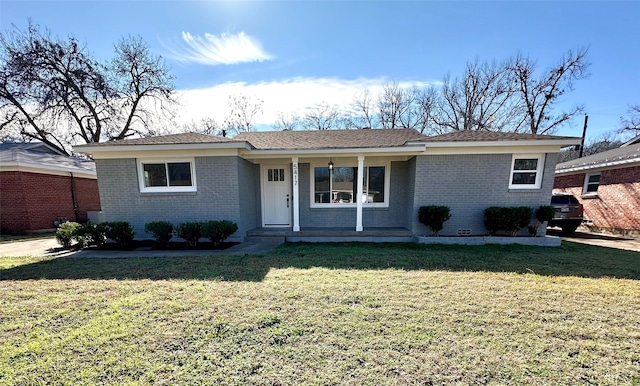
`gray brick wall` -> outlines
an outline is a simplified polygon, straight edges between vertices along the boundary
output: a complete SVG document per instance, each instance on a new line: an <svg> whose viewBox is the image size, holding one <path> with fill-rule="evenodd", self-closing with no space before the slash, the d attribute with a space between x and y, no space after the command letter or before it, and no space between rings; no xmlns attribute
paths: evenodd
<svg viewBox="0 0 640 386"><path fill-rule="evenodd" d="M512 154L416 156L415 192L412 217L413 233L417 235L428 234L430 230L418 221L418 207L425 205L445 205L451 207L451 218L444 225L441 235L456 235L458 229L470 229L473 235L485 234L483 210L491 206L530 206L536 208L541 205L549 205L552 191L557 154L546 154L541 189L529 190L521 190L509 189L510 170L512 158ZM545 229L539 229L539 234L544 234Z"/></svg>
<svg viewBox="0 0 640 386"><path fill-rule="evenodd" d="M239 203L241 222L242 226L240 227L246 231L261 226L261 199L259 173L259 166L238 157L238 175L237 182L239 186Z"/></svg>
<svg viewBox="0 0 640 386"><path fill-rule="evenodd" d="M402 227L409 228L408 213L411 209L412 203L410 192L406 187L409 180L408 162L391 162L389 208L363 208L363 227ZM310 163L299 163L300 199L300 227L356 227L356 208L310 208Z"/></svg>
<svg viewBox="0 0 640 386"><path fill-rule="evenodd" d="M197 192L181 193L140 193L138 184L136 159L120 159L96 160L96 164L103 214L103 221L129 221L134 228L137 238L147 238L152 237L143 231L145 223L156 220L166 220L176 224L185 221L199 221L225 219L237 222L239 229L232 239L243 239L246 234L247 227L254 227L249 215L242 219L240 208L241 197L238 179L239 165L239 157L228 156L224 157L195 157ZM251 175L246 170L251 168L246 165L242 166L244 175ZM255 208L248 207L248 212L255 212ZM249 191L242 194L250 195Z"/></svg>

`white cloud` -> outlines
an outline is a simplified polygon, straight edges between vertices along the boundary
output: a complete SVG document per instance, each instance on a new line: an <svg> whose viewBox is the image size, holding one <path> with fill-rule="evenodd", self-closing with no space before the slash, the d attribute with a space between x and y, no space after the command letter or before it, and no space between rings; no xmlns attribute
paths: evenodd
<svg viewBox="0 0 640 386"><path fill-rule="evenodd" d="M278 113L303 115L307 109L321 103L333 104L341 108L347 108L354 100L355 95L365 89L369 90L372 96L377 95L389 80L384 78L347 80L336 78L295 78L287 80L255 83L251 84L243 83L226 83L209 88L185 90L181 90L177 92L181 107L176 121L180 124L193 120L197 121L204 117L213 117L221 124L229 114L228 97L241 94L250 98L262 100L264 113L259 115L255 119L256 125L272 125L276 120ZM418 86L422 87L440 83L423 81L405 81L397 83L402 87Z"/></svg>
<svg viewBox="0 0 640 386"><path fill-rule="evenodd" d="M232 64L270 60L272 56L264 52L259 42L255 39L242 32L235 34L221 34L219 36L207 33L203 36L196 36L192 35L188 32L182 32L182 41L175 46L170 46L164 43L165 47L170 51L170 57L176 60L184 62L193 62L207 65Z"/></svg>

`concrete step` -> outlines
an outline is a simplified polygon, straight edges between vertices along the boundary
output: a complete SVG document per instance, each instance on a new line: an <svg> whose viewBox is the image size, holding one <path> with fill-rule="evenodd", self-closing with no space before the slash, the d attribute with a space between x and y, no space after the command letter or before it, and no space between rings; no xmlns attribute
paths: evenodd
<svg viewBox="0 0 640 386"><path fill-rule="evenodd" d="M261 243L265 242L272 243L284 243L285 241L285 236L281 235L250 235L246 237L244 241L250 243Z"/></svg>

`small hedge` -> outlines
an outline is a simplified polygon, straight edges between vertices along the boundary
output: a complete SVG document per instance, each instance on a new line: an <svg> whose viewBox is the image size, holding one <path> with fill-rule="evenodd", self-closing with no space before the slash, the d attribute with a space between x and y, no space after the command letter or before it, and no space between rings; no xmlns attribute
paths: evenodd
<svg viewBox="0 0 640 386"><path fill-rule="evenodd" d="M173 226L170 222L166 221L153 221L145 224L145 232L149 233L153 235L156 241L161 248L166 248L169 242L173 235Z"/></svg>
<svg viewBox="0 0 640 386"><path fill-rule="evenodd" d="M202 236L210 239L214 246L220 245L223 241L236 232L238 228L237 224L231 221L227 220L222 220L220 221L209 221L201 223Z"/></svg>
<svg viewBox="0 0 640 386"><path fill-rule="evenodd" d="M484 210L484 215L485 219L484 224L490 235L494 235L498 232L503 231L508 232L514 237L520 229L527 227L530 223L533 212L532 208L525 206L520 207L490 207Z"/></svg>
<svg viewBox="0 0 640 386"><path fill-rule="evenodd" d="M64 222L59 225L55 235L57 242L65 248L70 248L72 244L72 240L76 239L78 230L82 225L76 222Z"/></svg>
<svg viewBox="0 0 640 386"><path fill-rule="evenodd" d="M121 248L126 249L130 248L133 244L134 232L129 222L121 221L116 221L112 222L105 222L101 224L104 228L106 237L112 240L118 244Z"/></svg>
<svg viewBox="0 0 640 386"><path fill-rule="evenodd" d="M429 227L432 235L437 235L439 231L443 229L443 224L451 217L450 212L450 208L446 206L423 206L419 208L419 221L423 224Z"/></svg>
<svg viewBox="0 0 640 386"><path fill-rule="evenodd" d="M178 237L182 238L187 241L187 246L191 247L195 247L202 234L201 231L201 226L199 222L194 221L192 222L183 222L178 225L176 229Z"/></svg>

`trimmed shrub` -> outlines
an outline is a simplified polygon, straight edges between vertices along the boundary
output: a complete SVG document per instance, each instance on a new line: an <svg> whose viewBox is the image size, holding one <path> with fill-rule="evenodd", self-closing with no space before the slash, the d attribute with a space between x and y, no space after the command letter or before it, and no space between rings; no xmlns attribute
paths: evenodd
<svg viewBox="0 0 640 386"><path fill-rule="evenodd" d="M484 210L485 221L484 222L486 229L489 231L490 235L494 235L500 231L504 231L508 232L513 236L515 236L519 230L528 226L531 220L532 214L532 209L529 207L524 206L520 207L490 207Z"/></svg>
<svg viewBox="0 0 640 386"><path fill-rule="evenodd" d="M82 225L76 230L76 240L80 243L83 248L91 245L95 245L98 247L102 246L106 242L105 227L101 224L94 224L89 222Z"/></svg>
<svg viewBox="0 0 640 386"><path fill-rule="evenodd" d="M220 221L209 221L201 223L202 236L210 239L214 246L217 246L230 236L237 231L238 227L236 223L228 220L224 220Z"/></svg>
<svg viewBox="0 0 640 386"><path fill-rule="evenodd" d="M191 247L195 247L198 241L201 236L201 227L199 222L183 222L178 225L176 229L178 236L186 240L187 246Z"/></svg>
<svg viewBox="0 0 640 386"><path fill-rule="evenodd" d="M540 206L535 212L535 216L537 220L541 223L544 223L545 221L549 221L554 218L555 213L555 209L553 206L549 205L543 205L545 206Z"/></svg>
<svg viewBox="0 0 640 386"><path fill-rule="evenodd" d="M125 249L130 248L133 242L134 232L129 222L121 221L117 221L113 222L106 222L101 224L104 226L106 237L112 240L117 243L120 247Z"/></svg>
<svg viewBox="0 0 640 386"><path fill-rule="evenodd" d="M423 206L419 208L419 221L423 224L429 227L432 235L437 235L439 231L443 229L443 224L451 217L450 212L450 208L446 206Z"/></svg>
<svg viewBox="0 0 640 386"><path fill-rule="evenodd" d="M173 235L173 226L170 222L166 221L153 221L145 224L145 232L152 234L160 247L166 248L169 242Z"/></svg>
<svg viewBox="0 0 640 386"><path fill-rule="evenodd" d="M529 234L531 236L536 236L539 226L546 222L551 220L555 214L555 207L548 205L538 207L534 213L537 221L536 223L528 226Z"/></svg>
<svg viewBox="0 0 640 386"><path fill-rule="evenodd" d="M72 240L76 238L77 234L77 230L81 227L81 224L74 222L64 222L59 225L55 236L57 241L65 248L70 248L71 246Z"/></svg>

